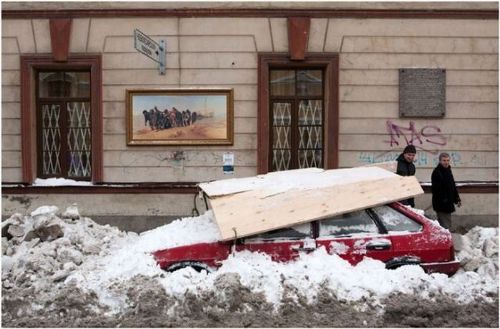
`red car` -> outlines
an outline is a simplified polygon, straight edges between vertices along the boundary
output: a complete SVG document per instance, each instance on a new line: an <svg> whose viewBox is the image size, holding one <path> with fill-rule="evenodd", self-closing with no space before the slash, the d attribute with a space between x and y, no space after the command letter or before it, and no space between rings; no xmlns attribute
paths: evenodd
<svg viewBox="0 0 500 329"><path fill-rule="evenodd" d="M337 254L354 265L360 262L365 256L385 262L388 269L410 264L419 264L427 273L438 272L453 275L459 268L459 263L456 259L451 234L436 223L415 213L399 203L393 203L388 205L362 210L291 227L272 231L234 241L224 242L200 243L161 250L153 253L158 264L163 270L171 271L190 266L197 270L215 271L233 250L239 251L246 250L265 253L271 256L273 261L284 262L296 259L300 252L311 252L323 245L330 254Z"/></svg>

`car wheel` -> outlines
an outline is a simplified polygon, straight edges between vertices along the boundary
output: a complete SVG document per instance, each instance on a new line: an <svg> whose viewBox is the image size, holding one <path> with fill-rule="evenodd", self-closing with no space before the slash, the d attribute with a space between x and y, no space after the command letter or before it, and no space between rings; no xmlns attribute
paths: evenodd
<svg viewBox="0 0 500 329"><path fill-rule="evenodd" d="M390 260L386 262L386 269L395 269L405 265L420 265L421 261L419 257L411 256L404 256L402 257L397 257Z"/></svg>
<svg viewBox="0 0 500 329"><path fill-rule="evenodd" d="M181 262L173 264L167 268L165 270L169 272L173 272L184 268L190 267L197 271L197 272L201 272L203 270L207 271L209 273L214 271L214 269L207 265L199 262L185 261L186 262Z"/></svg>

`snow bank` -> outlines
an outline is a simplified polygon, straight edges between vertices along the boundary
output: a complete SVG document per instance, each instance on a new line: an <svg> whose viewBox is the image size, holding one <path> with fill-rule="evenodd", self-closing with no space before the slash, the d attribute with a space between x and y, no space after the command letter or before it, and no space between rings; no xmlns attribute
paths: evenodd
<svg viewBox="0 0 500 329"><path fill-rule="evenodd" d="M218 241L219 233L210 210L201 216L181 219L142 234L126 233L108 225L100 225L87 218L79 217L75 204L59 219L56 208L46 207L33 212L36 216L13 215L6 223L22 228L24 234L10 239L2 238L2 280L5 296L16 289L30 289L38 298L33 301L33 310L42 309L51 303L55 292L62 287L79 287L82 291L95 292L101 304L109 307L112 312L120 312L128 308L127 293L133 285L131 280L138 275L152 278L163 286L167 294L181 300L188 292L197 296L211 291L216 296L223 294L215 284L226 277L237 277L243 285L255 293L264 294L267 300L277 305L285 298L295 300L304 295L308 302L314 302L321 291L328 289L338 300L380 307L381 299L393 293L409 294L429 298L440 295L445 295L464 303L496 294L498 290L498 229L476 227L463 237L463 247L458 255L464 267L459 273L450 278L442 274L426 274L419 266L405 266L395 270L386 270L384 263L367 258L354 267L336 255L329 255L323 247L290 263L275 263L267 255L247 252L235 253L226 260L218 271L213 273L197 272L189 268L166 274L156 264L150 252L161 249L200 242ZM26 238L36 224L43 225L60 225L64 235L53 240L42 241L38 238Z"/></svg>
<svg viewBox="0 0 500 329"><path fill-rule="evenodd" d="M485 228L476 226L466 234L459 237L459 246L456 247L460 249L457 255L457 260L458 258L464 271L472 271L477 273L483 277L498 280L498 228Z"/></svg>
<svg viewBox="0 0 500 329"><path fill-rule="evenodd" d="M450 278L443 274L436 273L427 275L420 266L404 266L394 270L386 270L384 262L366 258L356 266L352 266L346 261L335 255L329 255L323 247L310 254L301 256L297 261L290 263L277 263L272 261L268 255L246 252L239 252L225 261L220 269L215 273L208 274L204 272L199 273L189 269L180 270L167 275L161 282L169 294L181 296L188 292L195 293L212 288L214 280L223 273L237 273L241 278L241 283L255 292L264 293L268 301L277 304L285 297L295 296L284 296L285 287L292 288L296 293L307 297L308 302L314 302L321 290L329 288L339 300L350 302L364 301L374 305L379 305L381 299L395 293L418 295L425 298L431 298L435 296L444 294L462 303L468 303L479 297L483 297L498 290L498 285L495 279L485 278L474 272L462 272Z"/></svg>

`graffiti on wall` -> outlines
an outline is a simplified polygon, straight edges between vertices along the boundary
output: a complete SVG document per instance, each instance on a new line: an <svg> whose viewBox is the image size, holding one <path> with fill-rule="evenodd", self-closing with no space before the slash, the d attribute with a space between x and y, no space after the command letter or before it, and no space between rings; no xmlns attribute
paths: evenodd
<svg viewBox="0 0 500 329"><path fill-rule="evenodd" d="M392 151L377 153L379 152L360 152L359 154L358 161L363 164L370 164L382 162L393 161L401 154L402 149L401 151ZM426 152L417 152L414 162L415 165L424 167L429 166L435 166L439 163L438 155L430 154ZM458 166L462 165L462 155L458 152L449 152L451 162L454 166Z"/></svg>
<svg viewBox="0 0 500 329"><path fill-rule="evenodd" d="M386 126L389 136L389 140L383 141L386 143L392 148L393 147L403 148L408 145L414 145L419 150L433 154L437 154L439 152L438 147L447 145L447 139L442 133L440 128L435 125L425 125L420 128L417 127L414 121L410 121L407 126L398 124L390 120L386 120Z"/></svg>
<svg viewBox="0 0 500 329"><path fill-rule="evenodd" d="M447 145L447 139L443 134L441 128L436 125L426 124L420 127L413 121L409 121L408 124L398 124L391 120L386 120L386 129L390 139L382 141L389 145L391 150L383 152L359 152L358 161L363 164L370 164L382 162L393 161L400 155L405 146L410 145L415 145L417 152L414 162L416 166L435 166L439 163L438 155L442 147ZM449 152L453 165L457 166L462 165L463 160L460 152Z"/></svg>

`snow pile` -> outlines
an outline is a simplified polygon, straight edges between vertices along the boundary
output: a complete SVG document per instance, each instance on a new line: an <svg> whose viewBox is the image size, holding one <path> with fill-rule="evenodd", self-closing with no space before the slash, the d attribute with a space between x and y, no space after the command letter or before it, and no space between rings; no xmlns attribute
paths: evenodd
<svg viewBox="0 0 500 329"><path fill-rule="evenodd" d="M32 212L30 217L16 213L7 220L2 222L2 283L4 288L21 287L34 287L34 292L39 293L50 290L52 283L62 281L80 265L108 253L111 246L111 237L122 238L128 235L114 227L99 225L89 218L80 217L75 206L69 207L62 218L57 216L58 208L54 206L43 206Z"/></svg>
<svg viewBox="0 0 500 329"><path fill-rule="evenodd" d="M159 268L151 254L155 251L182 245L204 242L216 242L220 237L218 229L213 219L212 211L208 211L202 216L179 219L171 223L143 233L139 235L130 232L125 238L116 239L112 250L109 254L82 265L78 270L68 277L67 282L72 282L85 289L95 291L103 303L114 310L118 310L126 306L122 297L108 289L117 281L124 281L132 279L135 275L158 276L164 275L164 271Z"/></svg>
<svg viewBox="0 0 500 329"><path fill-rule="evenodd" d="M28 216L16 214L2 224L2 283L4 290L3 298L15 298L22 290L26 296L39 296L31 303L31 312L38 310L50 310L58 295L68 289L78 288L84 295L72 294L74 302L93 304L91 300L99 301L95 311L123 312L131 308L130 292L137 288L138 277L150 278L164 288L166 294L179 302L190 296L212 296L219 301L227 298L227 291L221 288L226 280L229 286L242 286L256 296L264 296L268 302L278 305L284 300L298 301L304 299L309 303L317 301L318 295L327 291L336 299L379 308L382 299L394 293L399 293L431 298L440 295L445 295L464 303L494 295L498 292L498 229L476 228L463 237L466 246L459 253L465 269L450 278L442 274L426 274L419 266L406 266L393 270L385 270L385 263L367 258L354 267L337 255L329 255L323 247L308 255L301 255L298 260L288 263L273 262L268 255L245 251L233 254L223 262L219 270L213 273L197 272L190 268L181 269L172 273L165 273L156 264L150 252L167 248L201 242L213 242L219 240L219 232L210 210L201 216L181 219L142 234L127 233L106 225L97 224L89 218L80 217L76 205L72 205L59 218L57 207L41 207Z"/></svg>
<svg viewBox="0 0 500 329"><path fill-rule="evenodd" d="M455 243L455 247L458 252L457 257L461 264L463 270L476 272L478 274L482 277L486 277L494 280L498 280L498 228L485 228L476 226L466 234L458 237L458 241Z"/></svg>
<svg viewBox="0 0 500 329"><path fill-rule="evenodd" d="M168 294L180 297L189 292L194 294L212 288L217 277L225 273L237 273L242 284L254 292L264 294L269 302L278 304L285 298L296 299L300 296L305 296L309 304L315 301L323 289L329 289L338 300L349 302L366 302L374 306L380 306L380 300L394 293L399 293L420 296L426 298L432 298L438 295L446 295L462 303L467 303L494 293L499 289L496 280L485 278L475 272L462 272L450 278L443 274L435 273L427 275L420 266L404 266L394 270L386 270L384 262L366 258L355 267L336 255L329 255L323 247L310 254L301 256L296 262L282 263L273 262L268 255L253 253L246 251L237 253L227 259L216 273L196 272L191 269L183 269L169 274L161 281ZM287 296L287 291L294 293Z"/></svg>

